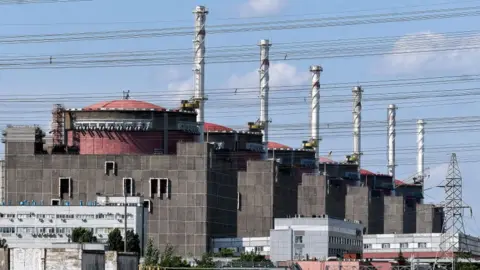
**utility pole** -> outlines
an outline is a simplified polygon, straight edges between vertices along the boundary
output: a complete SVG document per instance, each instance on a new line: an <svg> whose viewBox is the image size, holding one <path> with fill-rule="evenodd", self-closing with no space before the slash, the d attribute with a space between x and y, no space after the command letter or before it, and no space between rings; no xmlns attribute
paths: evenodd
<svg viewBox="0 0 480 270"><path fill-rule="evenodd" d="M445 181L445 185L441 186L445 191L445 203L444 208L445 218L441 239L440 248L441 250L439 258L446 258L450 259L451 265L451 270L455 270L456 253L461 252L468 252L471 250L465 250L467 243L465 240L465 231L463 217L465 207L472 211L471 207L464 205L462 194L462 178L458 164L456 154L452 153L447 175ZM438 258L437 256L434 266L435 268Z"/></svg>
<svg viewBox="0 0 480 270"><path fill-rule="evenodd" d="M124 181L124 231L125 229L124 236L124 252L127 252L127 181Z"/></svg>

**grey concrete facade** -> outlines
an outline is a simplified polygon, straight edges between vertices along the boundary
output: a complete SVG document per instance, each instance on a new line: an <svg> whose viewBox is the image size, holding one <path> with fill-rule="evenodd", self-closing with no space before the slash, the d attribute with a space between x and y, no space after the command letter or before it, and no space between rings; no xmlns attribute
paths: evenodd
<svg viewBox="0 0 480 270"><path fill-rule="evenodd" d="M365 226L364 234L383 233L384 225L384 195L377 193L371 191L369 187L360 187L348 186L345 205L345 218L351 220L360 220Z"/></svg>
<svg viewBox="0 0 480 270"><path fill-rule="evenodd" d="M443 209L432 204L418 204L416 211L416 233L437 233L442 232L443 218L444 217L443 213Z"/></svg>
<svg viewBox="0 0 480 270"><path fill-rule="evenodd" d="M309 217L325 215L341 219L361 220L369 233L403 233L422 228L427 228L430 221L423 219L421 225L415 224L418 217L414 209L406 210L403 196L396 197L373 195L376 191L349 186L355 184L347 178L357 171L353 165L325 164L327 175L313 175L310 168L285 166L272 160L256 160L258 153L246 150L216 149L214 145L189 142L177 142L175 155L102 155L48 154L42 150L44 145L43 133L36 127L9 127L5 137L5 201L13 206L24 200L50 203L54 200L69 201L72 205L95 200L97 194L122 197L124 190L124 178L131 179L132 193L151 198L146 203L149 207L148 228L149 236L162 249L168 243L173 244L180 255L199 255L209 250L210 238L266 236L273 227L273 220L297 215ZM156 192L152 192L154 188L150 179L158 179ZM71 179L67 189L63 188L62 180ZM163 180L167 180L162 188Z"/></svg>
<svg viewBox="0 0 480 270"><path fill-rule="evenodd" d="M73 205L78 205L80 201L94 201L98 193L104 195L123 196L123 178L132 178L134 193L150 197L151 211L148 221L149 236L162 249L168 243L177 247L177 253L184 255L200 255L208 249L210 237L230 237L236 235L237 174L225 154L217 154L209 144L187 143L177 143L177 155L158 155L142 156L122 155L116 156L94 155L61 155L35 154L35 149L40 143L35 138L35 129L27 129L18 130L14 128L8 130L5 140L6 158L6 201L14 205L24 200L44 201L48 205L54 198L68 201ZM150 178L168 178L168 194L152 194L151 189ZM70 178L72 185L68 192L61 192L60 185L60 178ZM115 164L114 170L106 172L106 163Z"/></svg>
<svg viewBox="0 0 480 270"><path fill-rule="evenodd" d="M242 237L256 237L268 235L273 226L273 222L274 218L292 216L296 214L297 210L297 183L292 176L291 172L279 170L278 164L272 160L264 161L247 161L247 171L243 172L239 172L238 184L239 198L239 202L237 215L238 219L237 236Z"/></svg>
<svg viewBox="0 0 480 270"><path fill-rule="evenodd" d="M304 174L303 175L298 187L298 207L297 214L303 216L307 217L323 215L327 215L331 217L343 219L345 216L345 205L346 185L345 181L331 180L326 181L326 177L324 175Z"/></svg>

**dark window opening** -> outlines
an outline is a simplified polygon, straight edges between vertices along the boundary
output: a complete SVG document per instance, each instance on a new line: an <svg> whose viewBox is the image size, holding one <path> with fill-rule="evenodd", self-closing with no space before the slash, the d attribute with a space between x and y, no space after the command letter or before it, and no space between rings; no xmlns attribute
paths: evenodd
<svg viewBox="0 0 480 270"><path fill-rule="evenodd" d="M134 189L133 184L133 179L131 178L124 178L124 196L133 196L134 191L132 190Z"/></svg>
<svg viewBox="0 0 480 270"><path fill-rule="evenodd" d="M71 182L70 178L60 178L60 181L59 186L60 184L59 191L60 189L59 195L61 199L64 199L65 196L71 197Z"/></svg>
<svg viewBox="0 0 480 270"><path fill-rule="evenodd" d="M169 179L160 179L160 197L161 195L162 199L164 198L169 198L170 192L170 190Z"/></svg>
<svg viewBox="0 0 480 270"><path fill-rule="evenodd" d="M241 202L241 193L239 192L237 192L237 210L241 211L241 205L242 207Z"/></svg>
<svg viewBox="0 0 480 270"><path fill-rule="evenodd" d="M52 199L51 201L51 205L54 206L59 206L60 204L60 200L58 199Z"/></svg>
<svg viewBox="0 0 480 270"><path fill-rule="evenodd" d="M151 180L150 178L150 195L153 199L155 196L155 195L159 196L158 192L159 188L158 182L158 179L156 179L152 178Z"/></svg>
<svg viewBox="0 0 480 270"><path fill-rule="evenodd" d="M108 175L116 175L116 163L113 161L106 161L105 164L105 174Z"/></svg>

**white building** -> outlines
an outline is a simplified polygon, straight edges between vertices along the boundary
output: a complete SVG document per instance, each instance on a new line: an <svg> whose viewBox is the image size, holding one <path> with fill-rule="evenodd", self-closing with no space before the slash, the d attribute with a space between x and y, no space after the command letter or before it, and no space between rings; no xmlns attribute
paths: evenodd
<svg viewBox="0 0 480 270"><path fill-rule="evenodd" d="M341 256L346 253L362 254L363 242L362 234L364 226L357 221L353 221L334 219L327 216L322 217L307 217L285 218L275 219L274 224L274 228L270 232L270 259L274 262L296 260L303 260L308 258L326 259L333 256Z"/></svg>
<svg viewBox="0 0 480 270"><path fill-rule="evenodd" d="M108 238L108 233L118 227L124 236L124 217L125 209L124 205L125 197L116 197L98 196L97 200L94 204L86 206L73 206L69 205L59 206L27 205L27 203L17 206L0 206L0 237L6 240L9 247L16 248L47 248L51 247L52 243L64 243L69 242L69 238L71 233L74 228L81 227L92 230L99 242L105 242ZM141 248L146 240L146 220L148 215L144 214L143 198L139 197L127 197L127 229L132 230L140 236Z"/></svg>
<svg viewBox="0 0 480 270"><path fill-rule="evenodd" d="M363 254L364 258L380 259L388 259L395 258L401 250L406 258L414 257L420 260L431 261L438 256L441 256L442 251L447 250L449 246L453 246L454 251L468 251L475 255L480 255L480 240L479 238L467 235L456 235L449 244L444 244L441 248L442 238L442 234L438 233L420 233L416 234L380 234L364 235L363 246L364 250Z"/></svg>
<svg viewBox="0 0 480 270"><path fill-rule="evenodd" d="M230 249L237 255L246 252L254 252L258 254L268 256L273 262L297 259L305 259L307 255L311 258L326 258L330 256L342 255L344 253L362 253L363 241L362 237L363 225L358 222L334 219L326 217L308 218L298 218L287 218L275 219L274 225L274 229L270 231L270 237L219 238L213 239L212 242L213 252L217 253L224 249Z"/></svg>

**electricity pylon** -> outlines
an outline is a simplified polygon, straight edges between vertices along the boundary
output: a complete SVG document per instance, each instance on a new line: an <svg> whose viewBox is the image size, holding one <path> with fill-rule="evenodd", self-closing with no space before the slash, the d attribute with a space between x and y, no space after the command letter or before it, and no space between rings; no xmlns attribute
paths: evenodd
<svg viewBox="0 0 480 270"><path fill-rule="evenodd" d="M445 217L442 233L440 247L441 251L437 259L440 258L449 259L451 262L451 270L455 270L455 253L470 252L470 251L466 244L464 223L463 218L463 213L465 208L472 209L468 206L464 205L462 194L462 178L458 164L456 154L452 152L445 183L445 185L438 187L443 187L445 191L444 213Z"/></svg>

